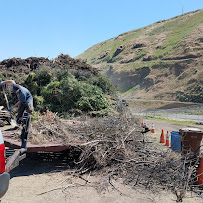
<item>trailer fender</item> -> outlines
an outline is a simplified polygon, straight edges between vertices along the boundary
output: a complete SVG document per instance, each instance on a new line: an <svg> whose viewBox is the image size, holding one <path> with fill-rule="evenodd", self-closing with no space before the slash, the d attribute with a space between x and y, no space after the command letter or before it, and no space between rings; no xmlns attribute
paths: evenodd
<svg viewBox="0 0 203 203"><path fill-rule="evenodd" d="M10 174L5 172L2 174L0 174L0 198L4 196L7 191L9 186Z"/></svg>

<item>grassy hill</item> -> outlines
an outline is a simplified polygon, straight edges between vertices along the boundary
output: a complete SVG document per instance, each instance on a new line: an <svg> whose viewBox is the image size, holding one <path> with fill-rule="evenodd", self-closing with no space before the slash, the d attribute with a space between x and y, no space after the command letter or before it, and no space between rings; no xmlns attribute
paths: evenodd
<svg viewBox="0 0 203 203"><path fill-rule="evenodd" d="M133 98L150 99L177 100L184 101L203 102L203 16L203 10L193 11L167 20L160 21L145 27L121 34L118 36L95 45L91 47L77 57L87 61L88 64L92 65L100 71L105 72L115 85L117 85L126 98L135 99Z"/></svg>

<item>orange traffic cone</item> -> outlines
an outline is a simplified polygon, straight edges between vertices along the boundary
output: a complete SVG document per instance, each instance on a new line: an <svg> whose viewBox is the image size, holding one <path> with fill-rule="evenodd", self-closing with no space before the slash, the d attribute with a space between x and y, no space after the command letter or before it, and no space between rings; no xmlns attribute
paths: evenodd
<svg viewBox="0 0 203 203"><path fill-rule="evenodd" d="M162 131L160 138L160 143L165 143L165 138L163 128Z"/></svg>
<svg viewBox="0 0 203 203"><path fill-rule="evenodd" d="M141 126L144 126L144 121L142 120Z"/></svg>
<svg viewBox="0 0 203 203"><path fill-rule="evenodd" d="M199 166L197 171L197 175L198 179L197 182L198 185L203 184L203 155L202 153Z"/></svg>
<svg viewBox="0 0 203 203"><path fill-rule="evenodd" d="M168 130L166 136L166 141L165 145L169 147L170 147L169 134Z"/></svg>
<svg viewBox="0 0 203 203"><path fill-rule="evenodd" d="M155 131L154 124L152 122L152 127L151 132L154 133L155 133Z"/></svg>

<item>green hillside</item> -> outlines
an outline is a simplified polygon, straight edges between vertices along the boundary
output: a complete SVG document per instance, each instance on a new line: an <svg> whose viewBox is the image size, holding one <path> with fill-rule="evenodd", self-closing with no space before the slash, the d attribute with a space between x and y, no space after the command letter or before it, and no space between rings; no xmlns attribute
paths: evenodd
<svg viewBox="0 0 203 203"><path fill-rule="evenodd" d="M142 98L186 101L203 102L203 36L203 10L193 11L167 20L160 21L145 27L121 34L118 36L95 45L91 47L77 57L85 60L99 70L105 72L115 85L117 85L122 93L128 98Z"/></svg>

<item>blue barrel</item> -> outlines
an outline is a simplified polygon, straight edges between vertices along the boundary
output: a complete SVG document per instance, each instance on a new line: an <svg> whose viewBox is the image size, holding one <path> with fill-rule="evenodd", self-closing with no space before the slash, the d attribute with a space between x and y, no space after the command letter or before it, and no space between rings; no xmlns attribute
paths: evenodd
<svg viewBox="0 0 203 203"><path fill-rule="evenodd" d="M172 131L171 134L171 148L172 150L177 152L181 152L181 137L179 133L180 132Z"/></svg>

